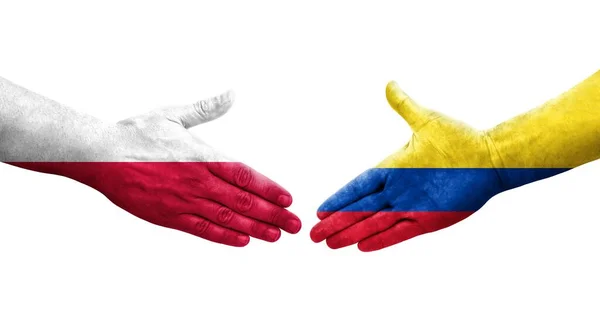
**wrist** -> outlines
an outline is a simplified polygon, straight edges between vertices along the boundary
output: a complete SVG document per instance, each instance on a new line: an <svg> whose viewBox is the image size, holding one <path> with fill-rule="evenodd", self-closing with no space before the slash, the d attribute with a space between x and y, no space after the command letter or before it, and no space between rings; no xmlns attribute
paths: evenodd
<svg viewBox="0 0 600 326"><path fill-rule="evenodd" d="M62 129L68 129L68 125L72 126L69 131L64 133L62 137L51 140L45 152L27 160L23 167L41 172L64 176L89 185L93 184L97 176L100 165L95 163L114 161L115 157L113 153L118 138L117 131L111 124L89 116L79 116L78 118L68 122Z"/></svg>
<svg viewBox="0 0 600 326"><path fill-rule="evenodd" d="M62 156L58 164L53 165L54 169L53 173L64 176L94 187L101 179L102 169L107 162L115 162L119 161L120 146L122 143L122 137L119 129L116 125L99 120L94 120L82 125L79 131L79 139L71 146L66 154Z"/></svg>
<svg viewBox="0 0 600 326"><path fill-rule="evenodd" d="M524 126L519 123L521 116L510 121L506 122L484 132L490 153L491 159L503 186L503 191L519 187L523 185L547 178L566 171L571 168L562 166L559 160L554 157L550 160L544 151L545 143L548 139L548 130L531 130L531 128L519 128Z"/></svg>

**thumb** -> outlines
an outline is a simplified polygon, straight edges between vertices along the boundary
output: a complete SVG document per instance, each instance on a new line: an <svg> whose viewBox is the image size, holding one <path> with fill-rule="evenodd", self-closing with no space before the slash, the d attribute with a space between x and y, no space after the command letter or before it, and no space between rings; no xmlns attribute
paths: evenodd
<svg viewBox="0 0 600 326"><path fill-rule="evenodd" d="M164 110L164 113L170 118L174 119L187 129L216 119L225 114L231 107L234 101L234 92L230 90L223 94L196 102L192 104L180 107L172 108Z"/></svg>
<svg viewBox="0 0 600 326"><path fill-rule="evenodd" d="M409 125L414 130L418 129L418 127L430 119L433 112L420 106L410 98L407 94L402 91L396 82L392 81L386 85L386 97L389 104Z"/></svg>

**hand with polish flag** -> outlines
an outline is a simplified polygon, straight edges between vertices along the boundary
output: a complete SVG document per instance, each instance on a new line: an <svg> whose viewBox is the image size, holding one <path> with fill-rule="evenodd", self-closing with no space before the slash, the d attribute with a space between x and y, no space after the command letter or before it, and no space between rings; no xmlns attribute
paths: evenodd
<svg viewBox="0 0 600 326"><path fill-rule="evenodd" d="M229 92L191 105L157 110L112 124L79 113L0 78L0 161L30 170L65 176L87 185L99 191L115 204L130 213L151 223L185 232L218 243L240 247L247 245L251 237L274 243L280 238L281 230L294 234L301 229L300 219L286 209L293 202L290 193L276 183L244 164L230 159L191 134L187 129L215 119L226 113L233 104L233 93Z"/></svg>

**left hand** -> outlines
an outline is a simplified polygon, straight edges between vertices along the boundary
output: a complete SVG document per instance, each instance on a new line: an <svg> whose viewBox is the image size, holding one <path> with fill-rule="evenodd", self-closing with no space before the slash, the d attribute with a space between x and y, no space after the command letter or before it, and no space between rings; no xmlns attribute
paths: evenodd
<svg viewBox="0 0 600 326"><path fill-rule="evenodd" d="M372 251L385 248L422 234L439 230L454 224L469 216L484 205L491 197L506 189L492 163L487 134L463 123L422 107L415 103L392 81L386 89L387 101L410 125L414 133L412 138L404 147L381 162L376 168L367 170L328 199L319 207L317 215L322 220L311 229L311 237L314 242L326 241L329 248L336 249L358 243L360 251Z"/></svg>

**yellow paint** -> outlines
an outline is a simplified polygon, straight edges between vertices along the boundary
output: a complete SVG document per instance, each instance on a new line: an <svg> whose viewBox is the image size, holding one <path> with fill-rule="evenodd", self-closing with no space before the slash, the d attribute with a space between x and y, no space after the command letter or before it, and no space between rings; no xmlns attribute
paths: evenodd
<svg viewBox="0 0 600 326"><path fill-rule="evenodd" d="M413 137L405 146L382 161L377 167L387 168L572 168L600 158L600 71L557 98L533 110L514 118L486 131L477 130L464 123L418 105L400 89L395 82L390 82L386 89L386 96L391 107L405 119L413 130Z"/></svg>

